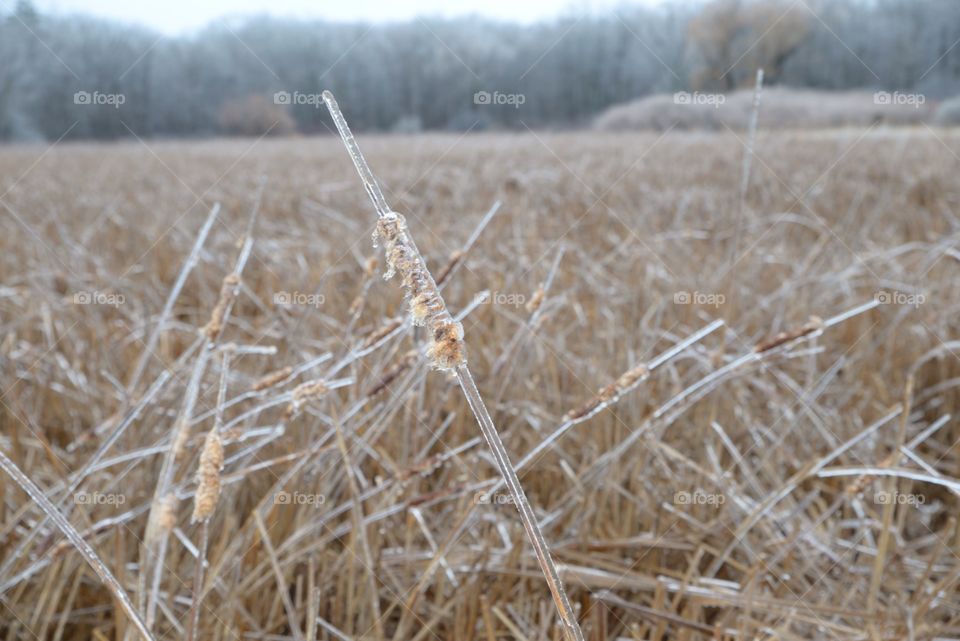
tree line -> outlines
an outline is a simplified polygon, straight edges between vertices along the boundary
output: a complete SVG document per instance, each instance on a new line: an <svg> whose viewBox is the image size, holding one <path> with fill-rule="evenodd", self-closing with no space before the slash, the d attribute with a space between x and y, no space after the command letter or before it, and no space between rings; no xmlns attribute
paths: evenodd
<svg viewBox="0 0 960 641"><path fill-rule="evenodd" d="M168 38L147 29L88 17L44 14L24 0L0 18L0 140L54 140L63 138L97 138L319 132L330 126L318 93L330 88L350 110L351 124L361 130L399 131L581 126L609 106L654 93L681 91L728 91L751 83L756 68L762 66L770 83L833 90L861 88L919 92L933 101L960 93L960 1L944 0L714 0L693 5L625 8L602 15L572 15L527 26L478 18L418 19L400 23L338 23L257 17L213 23L192 34Z"/></svg>

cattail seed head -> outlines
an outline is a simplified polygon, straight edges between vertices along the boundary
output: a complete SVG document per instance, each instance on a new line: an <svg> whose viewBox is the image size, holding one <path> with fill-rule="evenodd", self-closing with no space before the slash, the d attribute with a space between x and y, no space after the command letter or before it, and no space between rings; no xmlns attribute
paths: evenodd
<svg viewBox="0 0 960 641"><path fill-rule="evenodd" d="M401 326L402 322L398 317L389 321L380 327L368 334L363 343L364 348L368 348L378 343L389 335L394 331Z"/></svg>
<svg viewBox="0 0 960 641"><path fill-rule="evenodd" d="M156 541L162 532L171 532L176 525L176 511L177 501L176 497L172 492L158 499L148 524L145 536L145 541L149 546Z"/></svg>
<svg viewBox="0 0 960 641"><path fill-rule="evenodd" d="M293 418L299 411L303 404L310 400L318 398L324 395L329 390L326 384L323 380L317 379L302 383L295 388L291 393L291 401L286 410L284 415L285 421Z"/></svg>
<svg viewBox="0 0 960 641"><path fill-rule="evenodd" d="M288 377L292 374L293 370L292 366L288 366L270 373L255 381L251 388L252 391L260 391L272 387Z"/></svg>
<svg viewBox="0 0 960 641"><path fill-rule="evenodd" d="M541 307L545 294L545 290L543 285L540 285L526 305L526 309L530 314L534 314Z"/></svg>
<svg viewBox="0 0 960 641"><path fill-rule="evenodd" d="M640 364L623 373L613 382L600 389L597 393L582 405L568 412L565 417L569 420L578 420L590 415L600 407L613 401L628 390L639 381L643 379L650 373L645 364Z"/></svg>
<svg viewBox="0 0 960 641"><path fill-rule="evenodd" d="M793 340L813 333L823 328L823 320L816 316L811 316L809 320L804 324L792 330L780 332L776 335L757 344L754 348L754 353L761 353L773 349Z"/></svg>
<svg viewBox="0 0 960 641"><path fill-rule="evenodd" d="M181 458L185 450L187 441L189 440L190 432L190 426L189 421L184 418L178 420L174 430L174 440L172 446L175 458Z"/></svg>
<svg viewBox="0 0 960 641"><path fill-rule="evenodd" d="M465 347L463 341L463 328L460 323L453 321L436 323L433 328L433 340L426 354L435 368L445 370L451 370L466 363Z"/></svg>
<svg viewBox="0 0 960 641"><path fill-rule="evenodd" d="M224 453L222 442L218 431L215 427L208 432L200 458L197 474L197 488L194 499L194 509L191 522L205 521L210 518L216 506L220 493L220 474L223 467Z"/></svg>
<svg viewBox="0 0 960 641"><path fill-rule="evenodd" d="M435 281L438 286L442 285L450 276L456 267L461 261L465 253L461 250L457 250L452 252L447 263L438 274Z"/></svg>
<svg viewBox="0 0 960 641"><path fill-rule="evenodd" d="M223 322L226 315L226 311L236 294L236 289L240 282L240 276L234 272L224 277L218 301L211 313L211 317L209 321L202 330L203 334L210 340L215 340L223 328Z"/></svg>
<svg viewBox="0 0 960 641"><path fill-rule="evenodd" d="M399 376L416 362L418 354L416 351L411 351L406 354L397 362L385 371L377 385L372 388L368 395L369 397L373 397L385 389Z"/></svg>

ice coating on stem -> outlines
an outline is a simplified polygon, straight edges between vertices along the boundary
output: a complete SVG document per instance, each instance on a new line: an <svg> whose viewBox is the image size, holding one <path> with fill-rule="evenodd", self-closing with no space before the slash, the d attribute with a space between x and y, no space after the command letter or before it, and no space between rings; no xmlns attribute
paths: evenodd
<svg viewBox="0 0 960 641"><path fill-rule="evenodd" d="M406 227L405 221L401 215L390 210L344 119L332 94L325 90L323 97L380 218L374 240L384 244L388 265L387 278L399 273L409 295L414 321L426 325L431 332L432 344L428 353L435 366L454 371L463 392L479 424L483 435L494 455L498 468L512 495L520 513L521 520L546 580L563 626L565 636L572 641L583 641L584 637L568 599L552 556L499 435L485 406L466 363L463 347L463 328L449 313L436 284Z"/></svg>
<svg viewBox="0 0 960 641"><path fill-rule="evenodd" d="M324 91L322 97L327 106L333 120L353 162L376 209L379 216L386 216L390 211L383 194L378 184L364 158L348 125L345 120L333 95L330 91Z"/></svg>

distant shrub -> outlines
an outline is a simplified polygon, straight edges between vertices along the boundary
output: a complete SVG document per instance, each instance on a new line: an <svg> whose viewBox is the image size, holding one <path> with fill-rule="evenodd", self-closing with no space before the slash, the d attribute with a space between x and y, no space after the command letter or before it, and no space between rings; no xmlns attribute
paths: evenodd
<svg viewBox="0 0 960 641"><path fill-rule="evenodd" d="M419 116L415 115L406 115L398 119L391 128L391 133L406 134L413 134L423 132L423 127L422 122Z"/></svg>
<svg viewBox="0 0 960 641"><path fill-rule="evenodd" d="M960 96L943 101L939 106L934 117L934 123L941 126L960 126Z"/></svg>
<svg viewBox="0 0 960 641"><path fill-rule="evenodd" d="M224 132L232 135L251 136L260 136L264 135L279 136L288 135L296 131L295 121L284 106L275 103L270 97L259 94L252 94L243 98L227 102L221 110L219 120L221 128Z"/></svg>
<svg viewBox="0 0 960 641"><path fill-rule="evenodd" d="M873 92L828 92L782 88L764 89L759 126L767 128L816 128L854 126L866 126L877 123L904 125L920 123L930 118L931 107L924 101L888 101ZM659 94L610 108L595 119L595 127L602 130L665 130L670 128L689 129L723 130L726 126L732 129L745 129L749 121L752 105L752 90L743 90L729 94L701 94L697 93Z"/></svg>

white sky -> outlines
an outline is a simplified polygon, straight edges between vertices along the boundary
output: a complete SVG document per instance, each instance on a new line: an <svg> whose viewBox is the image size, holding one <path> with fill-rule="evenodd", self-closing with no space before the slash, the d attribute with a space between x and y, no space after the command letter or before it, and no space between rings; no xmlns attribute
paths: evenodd
<svg viewBox="0 0 960 641"><path fill-rule="evenodd" d="M280 17L311 18L338 21L381 21L404 20L419 16L437 16L450 17L477 14L493 18L522 22L530 22L574 12L602 11L623 6L637 5L656 6L676 0L414 0L256 0L33 0L41 12L65 13L83 13L124 22L141 24L171 35L189 32L221 17L268 13ZM0 1L0 7L8 3Z"/></svg>

